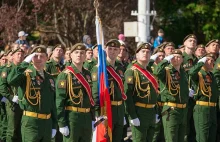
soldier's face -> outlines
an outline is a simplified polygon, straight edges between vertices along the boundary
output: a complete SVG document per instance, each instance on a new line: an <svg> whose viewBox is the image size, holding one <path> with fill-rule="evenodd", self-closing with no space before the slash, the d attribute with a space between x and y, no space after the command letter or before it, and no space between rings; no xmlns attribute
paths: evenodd
<svg viewBox="0 0 220 142"><path fill-rule="evenodd" d="M0 65L2 66L6 64L7 63L7 59L6 56L3 56L0 60Z"/></svg>
<svg viewBox="0 0 220 142"><path fill-rule="evenodd" d="M171 54L174 49L174 47L172 46L168 46L164 48L165 56L167 56L171 55Z"/></svg>
<svg viewBox="0 0 220 142"><path fill-rule="evenodd" d="M182 64L183 60L182 55L177 54L173 54L174 56L171 60L171 64L174 66L178 66Z"/></svg>
<svg viewBox="0 0 220 142"><path fill-rule="evenodd" d="M196 57L202 57L206 52L204 48L197 48L195 52Z"/></svg>
<svg viewBox="0 0 220 142"><path fill-rule="evenodd" d="M71 58L73 63L78 64L83 64L84 60L85 62L86 56L85 50L74 50L71 54Z"/></svg>
<svg viewBox="0 0 220 142"><path fill-rule="evenodd" d="M120 47L120 51L118 55L118 58L122 60L126 57L126 51L127 53L126 48L127 47L121 46Z"/></svg>
<svg viewBox="0 0 220 142"><path fill-rule="evenodd" d="M70 53L72 51L69 50L65 52L65 60L67 61L71 60Z"/></svg>
<svg viewBox="0 0 220 142"><path fill-rule="evenodd" d="M156 63L160 63L164 58L165 57L165 53L161 52L156 53L158 54L158 56L156 60Z"/></svg>
<svg viewBox="0 0 220 142"><path fill-rule="evenodd" d="M93 50L93 56L94 58L98 58L98 47L95 47Z"/></svg>
<svg viewBox="0 0 220 142"><path fill-rule="evenodd" d="M20 63L24 60L24 52L16 52L12 55L13 61L15 64Z"/></svg>
<svg viewBox="0 0 220 142"><path fill-rule="evenodd" d="M91 60L93 55L93 51L86 51L86 58L87 60Z"/></svg>
<svg viewBox="0 0 220 142"><path fill-rule="evenodd" d="M137 54L136 52L136 57L138 61L144 62L148 62L150 58L150 50L148 49L141 49Z"/></svg>
<svg viewBox="0 0 220 142"><path fill-rule="evenodd" d="M108 46L107 47L105 50L108 58L112 59L110 60L115 60L117 57L120 51L120 49L116 47L112 47Z"/></svg>
<svg viewBox="0 0 220 142"><path fill-rule="evenodd" d="M215 54L219 52L219 44L215 42L212 43L208 45L210 46L206 47L206 52L209 53L214 53Z"/></svg>
<svg viewBox="0 0 220 142"><path fill-rule="evenodd" d="M188 38L184 43L184 44L186 47L187 48L194 49L197 45L197 40L193 38Z"/></svg>
<svg viewBox="0 0 220 142"><path fill-rule="evenodd" d="M47 60L47 55L44 53L35 53L35 55L32 59L33 65L39 68L43 68L44 67Z"/></svg>
<svg viewBox="0 0 220 142"><path fill-rule="evenodd" d="M211 57L207 57L207 59L205 63L205 65L206 69L211 70L212 70L214 66L214 62L215 62L213 58Z"/></svg>
<svg viewBox="0 0 220 142"><path fill-rule="evenodd" d="M63 57L64 53L63 49L61 48L55 48L53 52L53 57L58 58L59 58Z"/></svg>

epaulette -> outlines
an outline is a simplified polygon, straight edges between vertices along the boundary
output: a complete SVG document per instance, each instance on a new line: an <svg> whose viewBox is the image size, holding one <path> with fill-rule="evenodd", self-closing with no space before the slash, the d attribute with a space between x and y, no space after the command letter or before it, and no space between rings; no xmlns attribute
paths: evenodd
<svg viewBox="0 0 220 142"><path fill-rule="evenodd" d="M133 66L129 69L133 70L136 70L136 67Z"/></svg>
<svg viewBox="0 0 220 142"><path fill-rule="evenodd" d="M137 62L137 60L133 60L132 62L133 64Z"/></svg>
<svg viewBox="0 0 220 142"><path fill-rule="evenodd" d="M30 69L26 69L25 72L34 72Z"/></svg>
<svg viewBox="0 0 220 142"><path fill-rule="evenodd" d="M63 71L63 72L67 74L71 72L70 71L66 69Z"/></svg>
<svg viewBox="0 0 220 142"><path fill-rule="evenodd" d="M5 67L11 67L11 64L9 64Z"/></svg>
<svg viewBox="0 0 220 142"><path fill-rule="evenodd" d="M92 60L87 60L89 64L90 62L91 64Z"/></svg>
<svg viewBox="0 0 220 142"><path fill-rule="evenodd" d="M165 67L166 70L167 68L167 70L172 68L168 67Z"/></svg>

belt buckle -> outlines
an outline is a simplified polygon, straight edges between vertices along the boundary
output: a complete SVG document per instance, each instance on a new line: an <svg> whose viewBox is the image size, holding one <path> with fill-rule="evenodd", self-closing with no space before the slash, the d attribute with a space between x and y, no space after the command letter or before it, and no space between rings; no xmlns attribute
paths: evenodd
<svg viewBox="0 0 220 142"><path fill-rule="evenodd" d="M119 106L120 105L120 101L117 101L117 105Z"/></svg>
<svg viewBox="0 0 220 142"><path fill-rule="evenodd" d="M89 111L88 107L87 109L86 107L85 112L88 113Z"/></svg>

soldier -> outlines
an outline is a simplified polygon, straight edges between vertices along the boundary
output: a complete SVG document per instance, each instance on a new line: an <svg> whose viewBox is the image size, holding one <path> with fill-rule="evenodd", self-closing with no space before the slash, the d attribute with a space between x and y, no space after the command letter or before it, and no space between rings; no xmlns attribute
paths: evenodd
<svg viewBox="0 0 220 142"><path fill-rule="evenodd" d="M122 64L120 65L124 66L122 67L126 69L128 65L128 62L125 62L126 55L128 51L124 42L120 40L118 40L120 44L120 52L117 57L117 60L116 61L120 63Z"/></svg>
<svg viewBox="0 0 220 142"><path fill-rule="evenodd" d="M165 53L165 56L168 56L172 54L172 52L175 48L175 46L173 42L167 42L163 44L162 47Z"/></svg>
<svg viewBox="0 0 220 142"><path fill-rule="evenodd" d="M87 61L91 61L93 56L93 49L91 48L87 48L86 51L86 59Z"/></svg>
<svg viewBox="0 0 220 142"><path fill-rule="evenodd" d="M51 59L46 63L46 71L51 74L54 78L55 82L56 80L56 79L59 74L65 67L62 61L62 59L65 53L65 47L62 45L59 44L55 46L52 51L53 52L52 55Z"/></svg>
<svg viewBox="0 0 220 142"><path fill-rule="evenodd" d="M195 56L199 59L205 55L206 53L205 46L202 44L200 44L196 47L195 52Z"/></svg>
<svg viewBox="0 0 220 142"><path fill-rule="evenodd" d="M97 65L98 61L98 45L97 44L92 47L93 51L93 56L92 60L89 60L85 61L84 65L83 66L84 68L90 71L91 71L94 66Z"/></svg>
<svg viewBox="0 0 220 142"><path fill-rule="evenodd" d="M5 142L6 138L7 122L7 118L6 113L5 102L8 100L0 94L0 142ZM8 54L4 53L0 56L0 75L7 62L7 55Z"/></svg>
<svg viewBox="0 0 220 142"><path fill-rule="evenodd" d="M9 85L7 81L8 74L9 74L11 70L22 62L24 57L24 53L23 50L18 47L14 47L12 50L11 54L12 56L12 63L7 65L3 70L1 73L0 84L0 94L6 98L7 98L6 105L6 111L8 118L8 123L6 135L6 141L9 142L21 142L21 131L20 133L21 126L20 128L21 122L22 111L20 108L18 104L17 87Z"/></svg>
<svg viewBox="0 0 220 142"><path fill-rule="evenodd" d="M55 96L55 84L53 80L52 76L44 71L44 67L47 60L46 48L39 46L33 49L30 55L25 58L24 62L12 69L7 79L9 84L12 86L18 87L18 99L20 107L23 111L21 130L22 136L22 142L47 142L51 141L51 137L54 137L56 133L56 127L57 121L56 117ZM28 64L32 61L32 65Z"/></svg>
<svg viewBox="0 0 220 142"><path fill-rule="evenodd" d="M188 87L188 83L187 76L184 70L181 66L181 65L183 61L182 53L180 50L176 49L177 50L173 50L172 54L164 58L164 60L158 64L157 68L154 70L154 74L158 77L160 84L160 91L161 99L164 103L163 109L161 114L164 128L164 133L166 142L182 142L184 141L184 137L186 125L187 115L187 110L186 105L188 101L188 96L189 92Z"/></svg>
<svg viewBox="0 0 220 142"><path fill-rule="evenodd" d="M197 64L190 69L189 74L192 80L195 85L195 93L193 96L196 101L196 104L194 108L194 112L193 114L196 133L196 138L197 142L215 142L216 136L217 126L216 105L219 96L219 92L216 80L212 72L211 72L213 68L215 59L216 58L215 54L209 53L199 60Z"/></svg>
<svg viewBox="0 0 220 142"><path fill-rule="evenodd" d="M210 53L218 55L219 53L219 51L220 43L218 39L214 39L210 41L206 44L205 49L207 53Z"/></svg>
<svg viewBox="0 0 220 142"><path fill-rule="evenodd" d="M152 71L154 71L154 70L159 63L164 59L165 55L164 51L161 47L157 47L154 52L153 55L149 58L151 59L149 65L148 63L148 67L153 61L153 63L151 67ZM164 141L164 137L162 121L161 121L158 119L157 119L155 127L155 131L152 142L163 141ZM157 110L157 116L158 118L160 114L161 116L162 107L163 109L164 102L161 101L161 96L162 95L158 94L156 106ZM155 77L157 80L156 76Z"/></svg>
<svg viewBox="0 0 220 142"><path fill-rule="evenodd" d="M151 46L149 43L142 43L137 47L136 52L136 56L137 62L132 65L131 68L126 70L125 75L125 82L124 84L125 88L125 92L128 98L126 101L126 108L129 115L131 119L132 129L132 138L134 142L143 142L147 141L151 142L154 134L155 120L156 113L155 106L157 101L158 85L156 80L153 76L147 69L147 65L149 61L150 58Z"/></svg>
<svg viewBox="0 0 220 142"><path fill-rule="evenodd" d="M124 93L124 88L123 83L124 75L122 66L118 63L117 64L116 59L120 51L120 44L118 40L116 39L112 39L107 42L106 45L105 52L106 50L107 68L108 77L109 85L109 91L111 103L112 113L112 141L115 142L121 142L122 137L123 133L123 127L125 123L124 116L124 100L126 99L126 95ZM96 111L96 117L100 117L100 109L98 93L98 89L97 74L98 70L97 66L94 66L92 70L92 78L93 84L92 91L94 99L96 103L95 109Z"/></svg>
<svg viewBox="0 0 220 142"><path fill-rule="evenodd" d="M66 142L77 142L81 141L86 142L90 142L92 134L92 120L94 120L93 109L94 102L92 96L91 87L92 83L91 76L89 71L83 68L83 63L87 57L85 52L86 48L83 43L78 43L73 46L71 50L71 54L72 64L69 66L62 72L58 76L56 86L56 103L58 120L59 130L63 135L63 140Z"/></svg>
<svg viewBox="0 0 220 142"><path fill-rule="evenodd" d="M194 54L195 49L197 45L197 39L195 35L191 34L190 34L186 36L183 41L183 45L185 46L185 51L183 53L183 66L188 76L188 72L191 67L196 64L198 60L196 56ZM195 103L195 102L191 96L189 99L188 105L187 120L187 127L185 131L186 131L185 137L185 141L191 142L195 142L195 130L193 118L193 110ZM188 77L189 82L188 86L189 90L193 90L195 88L193 88L191 83L191 79Z"/></svg>
<svg viewBox="0 0 220 142"><path fill-rule="evenodd" d="M213 69L214 76L218 85L218 89L220 92L220 57L218 57L215 63L214 70ZM217 107L217 125L218 123L217 127L218 125L217 130L217 137L216 141L220 141L220 118L219 120L220 116L220 97L218 98ZM219 40L211 40L207 45L206 49L212 50L210 49L214 48L215 49L215 48L219 49L220 45L220 44ZM213 45L211 45L210 42L215 42L211 44ZM217 51L217 50L213 50L216 51ZM216 56L216 53L215 54Z"/></svg>
<svg viewBox="0 0 220 142"><path fill-rule="evenodd" d="M70 65L71 65L71 61L72 63L70 55L71 49L70 48L66 48L66 51L64 57L64 61L65 67L66 67Z"/></svg>

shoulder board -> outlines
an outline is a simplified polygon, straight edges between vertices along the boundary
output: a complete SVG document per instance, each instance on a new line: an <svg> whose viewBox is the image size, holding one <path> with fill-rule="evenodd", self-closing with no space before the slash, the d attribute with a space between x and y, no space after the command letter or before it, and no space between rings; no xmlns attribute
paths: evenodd
<svg viewBox="0 0 220 142"><path fill-rule="evenodd" d="M25 72L34 72L30 69L26 69Z"/></svg>
<svg viewBox="0 0 220 142"><path fill-rule="evenodd" d="M136 63L138 61L134 60L133 59L132 63Z"/></svg>
<svg viewBox="0 0 220 142"><path fill-rule="evenodd" d="M62 72L66 73L70 73L70 71L66 69Z"/></svg>
<svg viewBox="0 0 220 142"><path fill-rule="evenodd" d="M136 67L133 66L129 69L133 70L136 70Z"/></svg>
<svg viewBox="0 0 220 142"><path fill-rule="evenodd" d="M88 63L92 62L92 60L87 60Z"/></svg>
<svg viewBox="0 0 220 142"><path fill-rule="evenodd" d="M166 70L172 69L169 67L165 67Z"/></svg>

